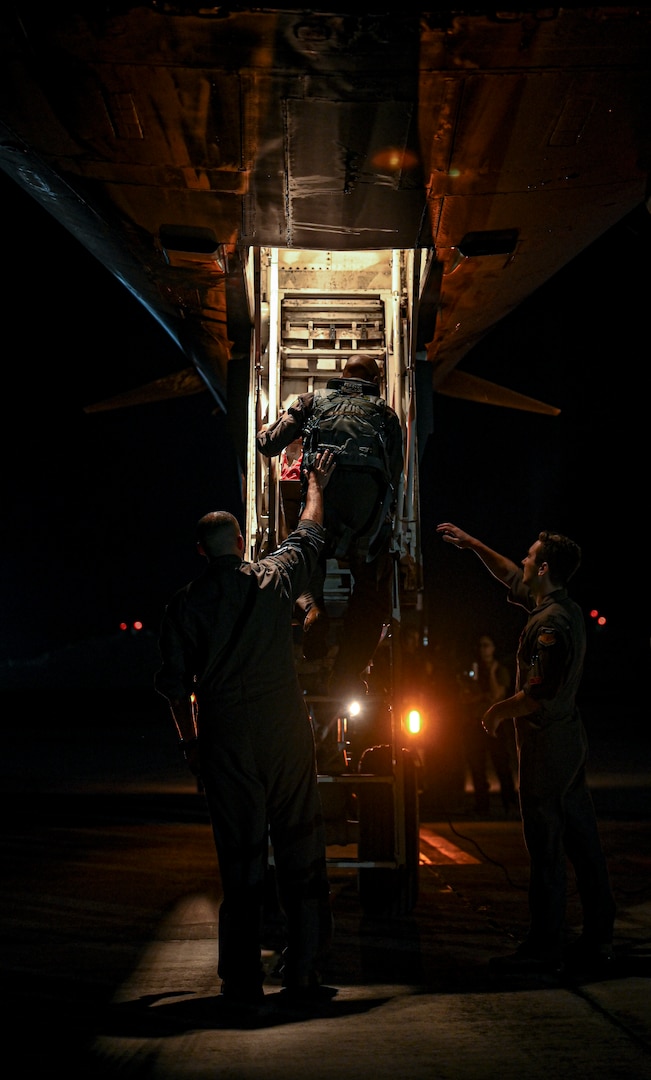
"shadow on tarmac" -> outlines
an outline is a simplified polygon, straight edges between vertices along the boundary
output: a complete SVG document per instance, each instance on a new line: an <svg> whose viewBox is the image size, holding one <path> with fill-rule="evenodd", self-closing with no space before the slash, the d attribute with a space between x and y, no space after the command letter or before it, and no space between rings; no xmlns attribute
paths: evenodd
<svg viewBox="0 0 651 1080"><path fill-rule="evenodd" d="M179 755L166 707L142 695L5 694L5 714L21 720L9 725L1 762L3 815L2 976L8 1003L4 1017L22 1069L61 1067L68 1078L132 1077L144 1080L299 1080L326 1080L351 1074L405 1080L513 1080L559 1077L647 1075L651 1057L651 739L622 732L593 738L589 774L617 903L615 957L607 975L574 978L495 976L488 967L489 957L510 952L526 931L528 863L518 818L504 819L496 805L486 819L473 816L468 802L452 816L428 811L424 823L449 854L422 863L418 899L412 914L395 919L371 918L360 909L355 871L333 870L331 879L336 934L324 976L338 993L315 1010L281 1008L279 983L272 973L282 942L281 927L271 921L265 932L267 1001L260 1012L239 1014L223 1008L216 974L219 879L205 805ZM568 898L568 934L577 933L580 908L571 882Z"/></svg>

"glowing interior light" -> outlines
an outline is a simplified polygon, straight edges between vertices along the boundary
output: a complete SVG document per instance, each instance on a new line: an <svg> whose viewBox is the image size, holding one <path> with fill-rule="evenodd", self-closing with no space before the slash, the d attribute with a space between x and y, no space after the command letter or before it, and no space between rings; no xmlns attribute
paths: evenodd
<svg viewBox="0 0 651 1080"><path fill-rule="evenodd" d="M416 709L411 709L407 715L407 730L412 735L420 733L422 725L422 720L420 711Z"/></svg>
<svg viewBox="0 0 651 1080"><path fill-rule="evenodd" d="M397 172L406 169L414 168L418 163L418 156L414 152L407 148L393 147L385 147L377 152L372 159L373 166L378 169Z"/></svg>

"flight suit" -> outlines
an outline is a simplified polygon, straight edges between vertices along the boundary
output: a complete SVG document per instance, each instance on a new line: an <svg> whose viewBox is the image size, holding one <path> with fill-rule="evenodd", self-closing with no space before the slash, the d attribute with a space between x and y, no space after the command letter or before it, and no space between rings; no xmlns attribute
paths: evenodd
<svg viewBox="0 0 651 1080"><path fill-rule="evenodd" d="M274 553L256 563L243 562L236 554L211 559L202 575L175 594L166 608L159 637L162 666L155 676L155 688L171 702L196 694L201 777L210 814L224 895L219 914L219 974L231 993L238 987L246 994L263 981L260 939L270 836L273 849L279 898L288 924L284 984L301 985L318 980L318 965L328 946L332 930L324 830L318 785L313 731L295 668L291 621L294 600L307 584L324 541L324 529L304 519Z"/></svg>
<svg viewBox="0 0 651 1080"><path fill-rule="evenodd" d="M393 563L390 551L395 506L389 504L396 497L403 468L403 444L402 431L397 414L381 401L386 418L386 452L391 488L375 471L336 466L324 494L324 519L327 541L309 585L307 611L312 603L324 609L323 593L327 560L334 557L341 558L350 570L354 583L345 617L331 678L334 686L354 681L370 663L381 637L383 625L390 621L392 610ZM278 455L284 447L303 433L313 413L314 394L306 393L297 397L277 420L256 435L257 451L268 457ZM380 398L376 384L358 379L333 379L328 387L340 382L345 392Z"/></svg>
<svg viewBox="0 0 651 1080"><path fill-rule="evenodd" d="M595 947L612 943L615 909L607 866L601 844L594 807L586 781L587 735L575 700L582 674L586 642L585 624L581 610L563 587L550 594L536 607L522 581L522 572L519 568L504 580L509 588L509 601L525 608L530 614L518 642L516 688L540 703L538 712L515 719L519 769L519 791L524 837L531 863L529 890L530 926L525 945L528 951L551 958L560 956L566 908L566 856L573 867L583 911L583 939Z"/></svg>

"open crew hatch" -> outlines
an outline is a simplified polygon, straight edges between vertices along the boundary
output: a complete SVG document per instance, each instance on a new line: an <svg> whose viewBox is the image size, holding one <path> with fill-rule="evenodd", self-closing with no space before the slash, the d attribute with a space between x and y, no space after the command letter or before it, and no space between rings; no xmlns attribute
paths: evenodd
<svg viewBox="0 0 651 1080"><path fill-rule="evenodd" d="M337 645L336 635L354 583L345 561L329 559L325 596L332 637L327 657L309 661L303 656L301 620L296 620L295 643L297 667L315 733L320 788L326 821L329 863L357 868L362 906L400 915L412 909L418 893L420 764L414 738L406 722L407 701L400 684L400 630L405 620L418 624L422 616L422 570L420 548L415 362L418 301L428 253L420 250L387 250L352 252L251 248L245 262L253 329L249 392L246 529L250 560L274 549L291 528L298 514L300 481L280 481L280 458L267 458L256 452L255 435L262 425L273 421L299 395L326 386L356 351L373 354L382 372L381 393L398 415L403 433L404 469L399 491L392 541L393 611L366 677L369 689L357 711L338 697L336 686L325 690Z"/></svg>

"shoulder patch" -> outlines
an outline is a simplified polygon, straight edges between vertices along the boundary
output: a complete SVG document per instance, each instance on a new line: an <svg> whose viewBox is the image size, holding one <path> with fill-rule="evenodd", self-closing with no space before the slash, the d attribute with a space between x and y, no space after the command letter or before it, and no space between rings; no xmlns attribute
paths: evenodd
<svg viewBox="0 0 651 1080"><path fill-rule="evenodd" d="M556 644L556 633L554 628L548 627L543 627L539 632L537 638L537 643L542 646L550 646Z"/></svg>

